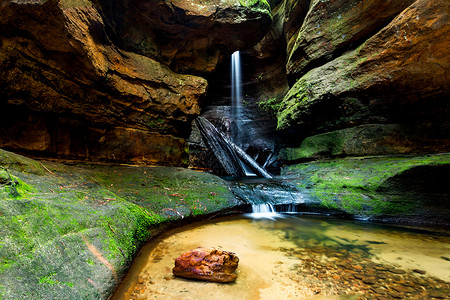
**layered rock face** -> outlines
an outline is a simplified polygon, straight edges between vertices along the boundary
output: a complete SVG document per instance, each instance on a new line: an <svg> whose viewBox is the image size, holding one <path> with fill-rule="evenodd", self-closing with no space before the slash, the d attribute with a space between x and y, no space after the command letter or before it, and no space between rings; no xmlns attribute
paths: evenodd
<svg viewBox="0 0 450 300"><path fill-rule="evenodd" d="M76 1L1 1L0 20L0 112L1 116L0 127L4 133L0 138L0 147L66 157L102 159L163 164L184 164L187 155L185 139L189 132L189 122L200 113L199 103L207 91L207 81L200 77L175 72L206 73L214 69L223 56L241 47L248 47L258 40L270 22L266 4L263 0L252 3L233 1L223 4L219 1L211 1L207 6L197 2L171 1Z"/></svg>
<svg viewBox="0 0 450 300"><path fill-rule="evenodd" d="M108 1L102 1L104 7L108 7L114 20L111 29L119 36L124 48L151 57L158 57L165 64L171 66L175 71L202 74L213 71L226 54L226 57L235 50L249 48L262 37L271 20L268 4L264 1L240 1L236 0L224 1L219 0L205 1L185 1L181 0L161 1L135 1L125 0L112 3ZM125 10L131 12L126 14L120 13Z"/></svg>
<svg viewBox="0 0 450 300"><path fill-rule="evenodd" d="M433 0L401 1L396 0L386 1L332 1L315 0L311 1L284 1L282 10L289 13L283 24L283 30L286 46L286 69L290 90L282 100L273 105L277 115L278 127L285 135L289 146L297 148L306 137L311 136L299 149L286 151L296 155L284 157L289 160L322 156L367 155L444 152L449 150L450 133L449 115L450 47L449 2Z"/></svg>

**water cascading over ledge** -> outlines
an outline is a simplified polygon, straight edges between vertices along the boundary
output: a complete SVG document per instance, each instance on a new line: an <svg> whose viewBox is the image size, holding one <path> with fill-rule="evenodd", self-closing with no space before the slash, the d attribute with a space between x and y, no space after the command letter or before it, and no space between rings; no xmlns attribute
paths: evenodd
<svg viewBox="0 0 450 300"><path fill-rule="evenodd" d="M254 111L254 107L244 106L243 89L244 81L242 75L242 64L239 51L236 51L211 80L213 84L218 85L210 89L214 92L206 102L208 106L204 107L202 117L194 123L193 132L190 137L191 157L191 165L195 167L206 168L213 171L216 175L226 175L237 177L258 176L268 178L272 176L265 170L276 158L273 152L273 147L266 142L267 138L258 133L260 124L256 122L255 115L259 121L259 111Z"/></svg>

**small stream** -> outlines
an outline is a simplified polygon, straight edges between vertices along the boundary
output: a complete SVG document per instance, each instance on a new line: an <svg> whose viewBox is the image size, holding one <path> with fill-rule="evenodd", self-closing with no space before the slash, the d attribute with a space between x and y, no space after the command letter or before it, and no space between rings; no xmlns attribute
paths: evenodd
<svg viewBox="0 0 450 300"><path fill-rule="evenodd" d="M450 292L450 238L448 231L436 229L379 225L365 222L343 220L320 216L271 214L270 218L262 218L257 213L218 219L186 226L167 232L142 248L130 269L128 274L111 299L313 299L375 299L379 297L385 299L447 299ZM231 284L224 284L196 281L174 277L171 272L176 256L197 247L218 247L236 253L240 260L237 271L238 280Z"/></svg>

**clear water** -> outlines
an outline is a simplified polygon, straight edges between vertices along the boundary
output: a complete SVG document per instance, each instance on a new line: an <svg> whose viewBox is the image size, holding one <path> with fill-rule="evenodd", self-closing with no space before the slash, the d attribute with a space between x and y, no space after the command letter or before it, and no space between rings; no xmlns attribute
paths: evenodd
<svg viewBox="0 0 450 300"><path fill-rule="evenodd" d="M448 299L450 292L450 238L448 230L384 226L362 222L349 221L316 216L285 216L276 218L254 218L254 213L249 215L220 219L183 227L166 233L143 248L135 260L128 274L112 299L207 299L211 297L218 299L370 299L378 298L430 299L435 296ZM224 284L195 281L174 277L171 272L175 258L184 252L199 247L216 247L236 253L240 260L237 271L238 277L236 283Z"/></svg>

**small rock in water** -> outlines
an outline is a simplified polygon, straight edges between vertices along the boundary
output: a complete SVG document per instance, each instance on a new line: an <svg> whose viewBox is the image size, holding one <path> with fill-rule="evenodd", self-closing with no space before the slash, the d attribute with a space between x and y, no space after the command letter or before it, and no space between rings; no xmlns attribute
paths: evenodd
<svg viewBox="0 0 450 300"><path fill-rule="evenodd" d="M207 281L226 283L236 281L237 276L234 272L238 266L239 259L234 253L214 248L197 248L180 255L175 261L175 266L172 270L173 274L177 276Z"/></svg>
<svg viewBox="0 0 450 300"><path fill-rule="evenodd" d="M389 271L395 274L405 274L406 272L405 270L399 269L393 269L389 270Z"/></svg>
<svg viewBox="0 0 450 300"><path fill-rule="evenodd" d="M372 277L367 277L366 279L365 277L362 281L367 284L375 284L376 282L376 278Z"/></svg>
<svg viewBox="0 0 450 300"><path fill-rule="evenodd" d="M404 294L398 292L392 291L387 292L389 293L389 294L392 298L396 298L400 299L404 297Z"/></svg>

